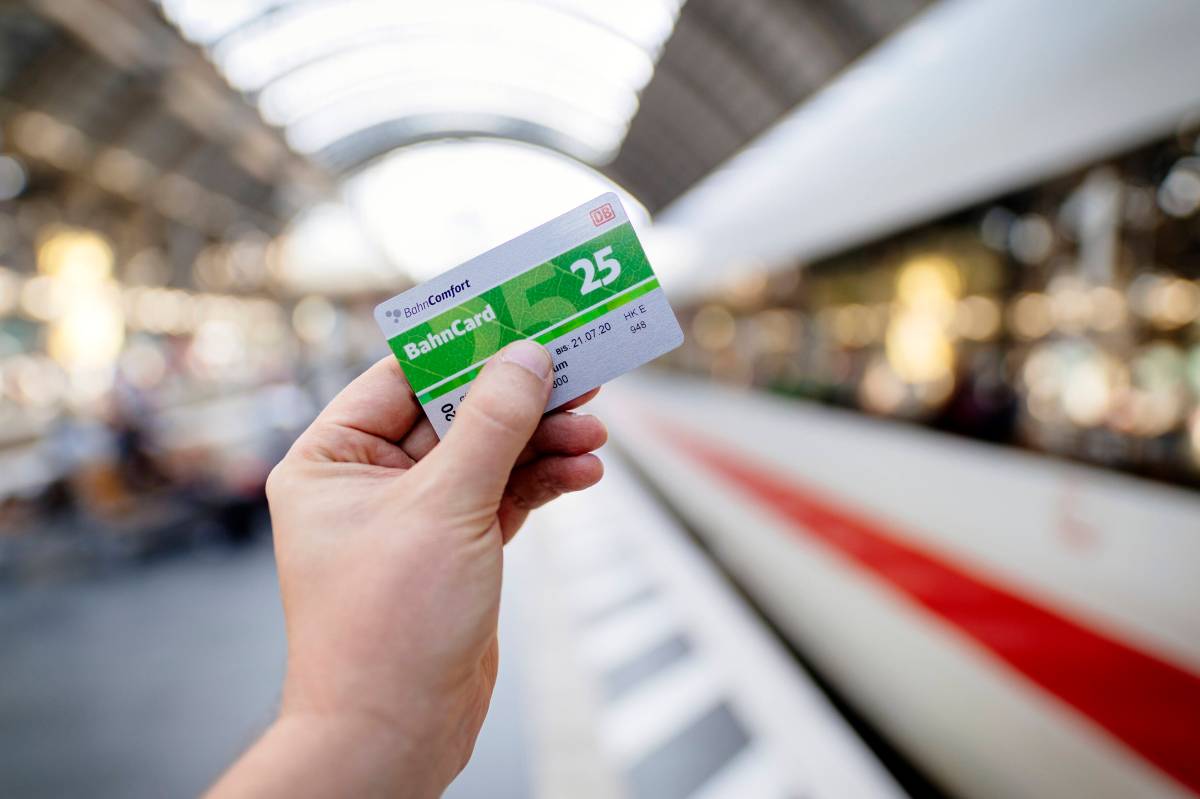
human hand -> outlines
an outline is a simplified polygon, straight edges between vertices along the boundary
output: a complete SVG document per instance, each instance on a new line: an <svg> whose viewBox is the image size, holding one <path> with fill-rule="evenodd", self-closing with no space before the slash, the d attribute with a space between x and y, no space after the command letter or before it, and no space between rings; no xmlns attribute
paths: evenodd
<svg viewBox="0 0 1200 799"><path fill-rule="evenodd" d="M296 758L336 759L334 792L436 797L465 765L485 715L498 669L497 627L503 546L517 531L532 508L599 481L603 467L592 451L604 443L607 431L594 417L561 411L541 416L550 391L551 360L542 346L520 341L493 358L473 385L445 439L439 443L393 357L377 363L336 397L299 439L270 476L268 488L288 636L288 667L279 722L216 789L216 794L275 793L281 771L295 775L289 787L317 796L331 772L313 774Z"/></svg>

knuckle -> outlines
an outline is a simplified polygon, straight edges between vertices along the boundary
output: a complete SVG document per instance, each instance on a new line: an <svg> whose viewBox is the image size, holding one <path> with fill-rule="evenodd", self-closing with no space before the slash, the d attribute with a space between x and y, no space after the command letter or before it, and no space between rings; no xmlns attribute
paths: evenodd
<svg viewBox="0 0 1200 799"><path fill-rule="evenodd" d="M286 492L286 485L289 481L288 475L290 471L286 459L276 464L270 471L265 482L265 491L268 502L274 505Z"/></svg>
<svg viewBox="0 0 1200 799"><path fill-rule="evenodd" d="M538 468L529 473L527 482L513 493L513 501L520 508L524 510L533 510L549 502L561 493L558 486L551 478L544 469Z"/></svg>

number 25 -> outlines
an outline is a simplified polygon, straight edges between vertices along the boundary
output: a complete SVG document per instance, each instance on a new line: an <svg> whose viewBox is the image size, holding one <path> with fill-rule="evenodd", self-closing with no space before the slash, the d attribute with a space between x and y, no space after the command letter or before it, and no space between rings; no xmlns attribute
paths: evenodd
<svg viewBox="0 0 1200 799"><path fill-rule="evenodd" d="M594 262L586 258L579 259L570 266L571 272L583 272L583 283L581 289L581 294L586 295L597 289L610 284L620 276L621 270L620 264L616 259L611 257L613 246L607 246L593 253ZM606 271L601 279L596 279L596 268Z"/></svg>

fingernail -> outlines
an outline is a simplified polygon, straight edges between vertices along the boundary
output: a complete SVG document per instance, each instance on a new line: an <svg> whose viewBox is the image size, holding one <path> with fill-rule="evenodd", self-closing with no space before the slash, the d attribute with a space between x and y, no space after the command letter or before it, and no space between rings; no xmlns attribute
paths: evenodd
<svg viewBox="0 0 1200 799"><path fill-rule="evenodd" d="M501 360L520 366L533 374L541 380L545 380L550 371L551 361L549 354L543 347L530 340L522 340L513 343L502 351Z"/></svg>

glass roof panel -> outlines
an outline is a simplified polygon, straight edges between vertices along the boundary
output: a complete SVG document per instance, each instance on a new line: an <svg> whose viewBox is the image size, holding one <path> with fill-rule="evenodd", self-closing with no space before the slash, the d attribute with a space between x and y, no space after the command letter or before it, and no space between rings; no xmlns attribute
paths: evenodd
<svg viewBox="0 0 1200 799"><path fill-rule="evenodd" d="M679 14L680 0L462 0L158 0L166 15L190 38L205 45L229 81L258 100L266 121L285 127L290 142L305 152L318 152L385 122L403 120L408 116L482 119L490 115L555 131L554 139L575 141L563 150L599 163L615 154L637 107L637 95L651 78L655 61Z"/></svg>
<svg viewBox="0 0 1200 799"><path fill-rule="evenodd" d="M416 83L403 87L387 87L379 91L356 95L329 105L290 124L287 128L288 142L298 151L309 154L319 152L356 133L392 120L434 115L461 116L491 116L523 120L555 131L579 143L579 154L598 161L610 156L626 131L623 124L595 117L555 98L527 93L521 90L478 83L459 84L440 82L436 84ZM454 128L453 132L462 132L462 128Z"/></svg>
<svg viewBox="0 0 1200 799"><path fill-rule="evenodd" d="M470 83L513 89L546 96L548 102L566 102L588 115L623 123L628 122L636 107L635 96L628 85L619 84L601 72L571 65L560 66L540 51L507 52L501 47L455 39L430 38L414 42L405 47L379 46L349 51L299 69L265 87L258 99L265 119L274 124L286 125L327 106L359 96L373 102L383 90Z"/></svg>
<svg viewBox="0 0 1200 799"><path fill-rule="evenodd" d="M253 21L276 8L286 5L290 2L304 2L308 0L156 0L166 15L188 39L201 44L208 44Z"/></svg>
<svg viewBox="0 0 1200 799"><path fill-rule="evenodd" d="M564 63L590 63L641 88L653 69L652 52L613 29L553 5L507 0L461 0L445 4L351 0L333 4L309 1L265 17L228 35L213 46L214 59L236 86L252 92L294 69L325 56L374 43L387 42L403 47L412 40L426 37L455 38L514 49L544 51L561 56Z"/></svg>

